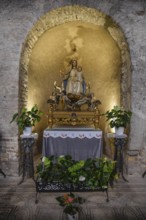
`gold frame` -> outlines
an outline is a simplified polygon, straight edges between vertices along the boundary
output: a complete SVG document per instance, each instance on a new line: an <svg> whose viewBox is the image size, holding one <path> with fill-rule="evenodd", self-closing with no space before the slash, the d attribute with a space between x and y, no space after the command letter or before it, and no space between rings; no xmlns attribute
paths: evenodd
<svg viewBox="0 0 146 220"><path fill-rule="evenodd" d="M99 109L96 107L94 111L83 111L85 110L79 111L68 111L54 110L53 105L49 105L48 118L48 128L52 128L52 127L57 125L58 126L70 125L75 126L94 126L95 129L100 130L99 125L100 127L100 117L101 115Z"/></svg>

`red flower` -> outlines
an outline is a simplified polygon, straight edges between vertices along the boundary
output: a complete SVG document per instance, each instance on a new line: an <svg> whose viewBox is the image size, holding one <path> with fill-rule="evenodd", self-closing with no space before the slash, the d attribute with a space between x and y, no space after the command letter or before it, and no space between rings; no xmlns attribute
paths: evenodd
<svg viewBox="0 0 146 220"><path fill-rule="evenodd" d="M74 198L70 197L69 196L65 202L67 204L68 203L72 203L74 200Z"/></svg>

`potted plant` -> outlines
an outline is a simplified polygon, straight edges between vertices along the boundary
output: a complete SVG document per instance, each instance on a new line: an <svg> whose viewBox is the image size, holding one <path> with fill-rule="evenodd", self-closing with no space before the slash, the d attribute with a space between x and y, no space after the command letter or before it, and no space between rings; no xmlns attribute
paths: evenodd
<svg viewBox="0 0 146 220"><path fill-rule="evenodd" d="M83 204L85 201L86 200L81 197L77 196L74 194L70 192L69 194L65 194L62 196L56 197L56 199L59 203L59 205L64 207L63 211L66 215L68 219L69 220L77 220L78 218L78 214L81 209L80 204Z"/></svg>
<svg viewBox="0 0 146 220"><path fill-rule="evenodd" d="M130 122L131 116L132 116L132 112L128 110L125 110L123 107L115 106L111 110L106 112L105 115L107 119L106 121L109 121L109 124L111 128L114 128L115 126L115 130L116 134L121 135L123 134L124 130Z"/></svg>
<svg viewBox="0 0 146 220"><path fill-rule="evenodd" d="M40 121L41 117L42 113L43 115L42 111L39 110L37 105L36 104L30 109L32 110L29 110L25 107L22 108L20 112L21 113L16 113L14 114L12 119L10 123L13 123L11 122L16 121L17 124L20 130L22 130L24 135L30 135L32 132L32 126L33 126L38 122Z"/></svg>

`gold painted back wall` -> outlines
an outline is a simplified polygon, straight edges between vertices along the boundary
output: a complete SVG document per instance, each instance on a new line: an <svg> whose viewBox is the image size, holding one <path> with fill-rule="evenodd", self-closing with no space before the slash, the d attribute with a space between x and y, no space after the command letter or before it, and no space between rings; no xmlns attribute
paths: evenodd
<svg viewBox="0 0 146 220"><path fill-rule="evenodd" d="M93 24L80 21L76 21L72 22L69 22L55 27L47 31L39 38L32 51L29 64L28 79L28 107L33 105L36 102L42 110L47 113L48 108L47 101L53 90L53 83L55 80L59 84L61 83L62 79L60 75L60 71L64 72L68 72L69 66L69 61L74 58L78 60L78 64L82 66L86 82L91 82L91 89L95 94L96 98L100 99L102 103L100 107L101 112L104 112L109 109L115 104L120 104L120 79L121 59L120 50L108 31L101 26L97 26ZM38 126L38 130L41 130L47 127L47 120L44 116L44 120ZM104 129L105 125L104 120L102 120L101 128Z"/></svg>

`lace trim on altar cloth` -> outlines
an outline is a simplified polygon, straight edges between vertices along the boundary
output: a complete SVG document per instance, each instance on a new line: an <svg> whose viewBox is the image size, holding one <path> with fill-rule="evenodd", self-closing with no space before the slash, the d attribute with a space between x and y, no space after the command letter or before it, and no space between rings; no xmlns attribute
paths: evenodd
<svg viewBox="0 0 146 220"><path fill-rule="evenodd" d="M77 138L81 139L86 138L90 139L93 138L101 139L102 137L102 131L98 130L99 131L94 131L96 130L92 131L92 130L90 131L84 130L86 131L75 130L77 131L73 130L75 131L71 130L70 131L60 130L45 130L43 134L43 137L46 138L50 137L57 138L59 137L64 138Z"/></svg>

